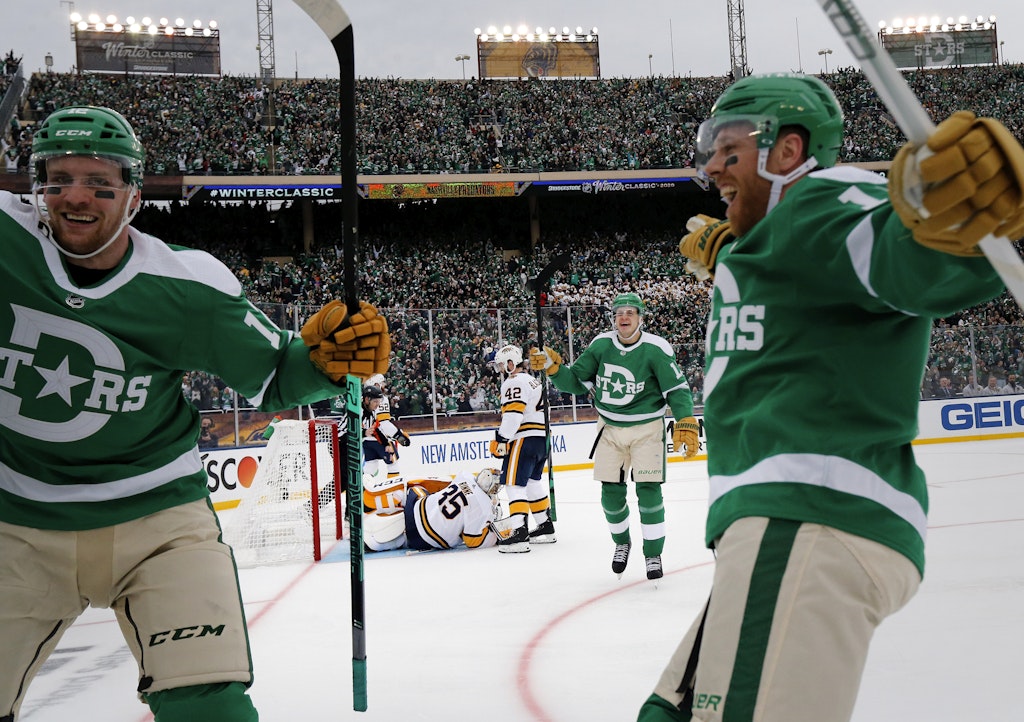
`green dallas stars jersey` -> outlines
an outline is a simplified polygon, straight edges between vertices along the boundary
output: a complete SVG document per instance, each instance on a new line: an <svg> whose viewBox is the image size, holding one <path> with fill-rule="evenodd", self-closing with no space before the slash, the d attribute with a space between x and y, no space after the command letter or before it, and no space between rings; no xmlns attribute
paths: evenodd
<svg viewBox="0 0 1024 722"><path fill-rule="evenodd" d="M69 278L59 252L45 237L33 207L6 193L0 193L0 230L4 257L0 272L0 521L38 528L76 530L107 526L207 496L207 478L197 449L198 413L183 397L180 386L185 370L199 370L215 374L263 410L275 410L336 395L339 389L315 369L300 338L278 328L244 298L239 283L225 266L205 252L170 247L150 236L131 230L131 250L116 270L98 285L79 289Z"/></svg>
<svg viewBox="0 0 1024 722"><path fill-rule="evenodd" d="M738 517L763 516L823 524L880 542L906 555L923 573L927 504L926 484L909 444L916 435L919 394L933 320L996 297L1004 288L985 258L963 258L935 251L915 243L889 205L885 178L859 169L840 167L811 174L794 185L770 214L719 254L706 342L705 426L709 447L710 505L706 536L709 545Z"/></svg>
<svg viewBox="0 0 1024 722"><path fill-rule="evenodd" d="M578 395L592 392L596 409L603 420L612 426L630 426L664 417L667 401L675 419L693 415L692 396L683 372L676 362L671 345L660 336L643 332L638 341L629 346L622 345L615 330L598 335L571 366L563 364L550 379L557 389Z"/></svg>

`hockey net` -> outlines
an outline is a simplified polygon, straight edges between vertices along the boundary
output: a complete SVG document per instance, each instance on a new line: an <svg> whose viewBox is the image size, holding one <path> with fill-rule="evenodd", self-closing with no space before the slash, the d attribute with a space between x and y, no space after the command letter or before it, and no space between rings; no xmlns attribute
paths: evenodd
<svg viewBox="0 0 1024 722"><path fill-rule="evenodd" d="M344 519L340 497L344 490L338 420L315 419L307 421L282 420L276 423L249 490L223 526L224 541L232 546L239 568L306 560L320 561L324 544L343 537Z"/></svg>

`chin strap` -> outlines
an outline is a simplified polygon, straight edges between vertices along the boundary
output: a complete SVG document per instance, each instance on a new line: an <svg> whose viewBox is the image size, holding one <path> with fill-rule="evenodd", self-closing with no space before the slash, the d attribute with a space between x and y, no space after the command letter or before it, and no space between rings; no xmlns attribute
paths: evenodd
<svg viewBox="0 0 1024 722"><path fill-rule="evenodd" d="M627 338L623 338L621 334L617 334L620 341L623 345L628 345L636 341L639 337L642 331L643 324L642 319L637 327L636 331Z"/></svg>
<svg viewBox="0 0 1024 722"><path fill-rule="evenodd" d="M108 241L92 252L85 254L78 254L67 250L59 243L49 222L49 212L45 208L45 204L39 198L40 192L37 188L33 193L33 203L40 221L47 226L49 232L45 234L47 238L59 252L68 257L79 260L89 259L100 254L116 241L124 229L140 210L141 203L133 205L135 198L141 194L141 189L132 185L132 189L127 198L121 222Z"/></svg>
<svg viewBox="0 0 1024 722"><path fill-rule="evenodd" d="M797 179L815 169L819 165L813 155L803 163L785 175L774 174L767 171L767 160L771 148L763 148L759 150L758 165L758 175L772 182L766 213L770 212L777 204L781 198L783 188Z"/></svg>

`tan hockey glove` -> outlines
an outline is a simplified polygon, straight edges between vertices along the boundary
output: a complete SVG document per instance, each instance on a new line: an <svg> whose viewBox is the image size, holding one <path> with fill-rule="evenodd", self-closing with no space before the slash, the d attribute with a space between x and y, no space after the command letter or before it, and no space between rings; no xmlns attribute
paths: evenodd
<svg viewBox="0 0 1024 722"><path fill-rule="evenodd" d="M313 364L333 381L338 382L349 373L364 379L374 374L387 372L391 347L387 323L372 305L361 301L359 313L348 316L345 303L336 300L327 304L312 316L302 327L301 335L305 344L310 347L310 358Z"/></svg>
<svg viewBox="0 0 1024 722"><path fill-rule="evenodd" d="M1024 150L1003 123L991 118L978 118L970 111L958 111L938 126L923 149L908 143L897 153L890 169L889 194L894 209L917 242L939 251L962 256L982 255L976 244L989 233L1016 241L1024 232Z"/></svg>
<svg viewBox="0 0 1024 722"><path fill-rule="evenodd" d="M562 362L560 354L546 345L543 350L536 348L532 348L530 352L530 368L535 371L544 370L548 376L555 375L558 371Z"/></svg>
<svg viewBox="0 0 1024 722"><path fill-rule="evenodd" d="M701 280L706 280L714 277L714 267L717 256L722 246L735 240L729 221L715 219L706 215L700 214L687 220L686 228L690 232L682 238L679 245L679 252L689 260L684 268Z"/></svg>
<svg viewBox="0 0 1024 722"><path fill-rule="evenodd" d="M686 459L694 458L699 450L699 426L696 418L691 416L676 420L674 424L672 437L674 450L683 454Z"/></svg>
<svg viewBox="0 0 1024 722"><path fill-rule="evenodd" d="M490 442L489 446L489 450L492 456L498 458L503 458L508 454L509 440L496 433L496 439Z"/></svg>

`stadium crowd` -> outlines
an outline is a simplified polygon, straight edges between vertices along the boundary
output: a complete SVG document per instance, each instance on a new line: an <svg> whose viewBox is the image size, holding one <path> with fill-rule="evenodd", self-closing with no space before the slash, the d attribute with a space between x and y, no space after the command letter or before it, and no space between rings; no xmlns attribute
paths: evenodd
<svg viewBox="0 0 1024 722"><path fill-rule="evenodd" d="M529 345L536 336L532 294L526 283L557 252L573 255L568 271L556 275L545 298L546 339L571 357L609 325L607 305L617 292L636 290L648 303L647 327L672 342L700 404L703 385L703 337L709 288L684 273L677 246L682 224L666 227L613 211L586 223L555 225L534 253L512 258L498 224L475 216L436 224L437 211L361 230L360 293L386 312L394 330L394 357L388 380L393 408L401 415L494 411L498 387L486 361L506 340ZM730 78L657 77L628 79L533 81L463 81L364 79L357 82L360 174L443 173L504 170L549 171L691 167L695 129ZM336 174L337 80L279 80L272 94L253 77L115 76L45 73L32 76L26 101L4 140L9 172L25 171L33 121L67 104L94 103L118 108L133 123L148 151L146 174ZM311 255L296 251L297 210L258 205L191 204L147 205L133 224L175 243L209 250L230 266L250 295L277 323L297 330L306 316L328 300L343 296L341 254L330 245ZM963 394L971 379L1024 377L1024 328L1019 307L1007 296L935 324L933 352L923 377L922 399L940 396L944 377L955 394ZM962 107L999 118L1019 137L1024 135L1024 65L908 72L908 80L934 118ZM889 160L905 140L860 71L841 69L823 76L843 104L848 130L841 161ZM224 411L247 405L218 379L196 372L183 379L183 391L200 409Z"/></svg>
<svg viewBox="0 0 1024 722"><path fill-rule="evenodd" d="M358 161L360 174L451 173L502 170L543 171L674 168L692 167L694 132L715 99L730 82L728 77L656 77L585 80L518 81L362 79L357 82ZM149 154L148 174L279 174L310 175L339 172L337 153L337 79L279 80L272 92L253 77L137 76L47 73L33 75L21 116L24 126L71 102L102 104L120 109L137 130ZM933 117L940 118L961 107L1001 119L1018 137L1024 133L1024 65L997 65L908 72L907 79ZM842 68L822 77L836 92L845 112L848 131L841 162L891 160L904 138L861 72Z"/></svg>

